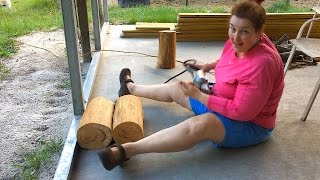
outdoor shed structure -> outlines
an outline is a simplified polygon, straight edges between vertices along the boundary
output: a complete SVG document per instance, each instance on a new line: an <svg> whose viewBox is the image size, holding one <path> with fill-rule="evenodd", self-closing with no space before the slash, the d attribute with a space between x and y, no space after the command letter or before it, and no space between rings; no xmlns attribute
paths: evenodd
<svg viewBox="0 0 320 180"><path fill-rule="evenodd" d="M79 180L96 179L189 179L318 179L320 175L320 133L319 129L320 125L320 106L319 97L314 103L313 108L308 117L308 121L301 122L300 118L308 99L319 76L320 66L307 67L307 71L303 68L290 71L286 76L286 86L278 110L277 128L273 130L273 136L265 143L252 147L237 149L229 149L215 148L211 141L203 142L183 152L162 154L158 153L153 153L136 156L110 171L104 169L97 156L97 150L86 150L79 147L76 136L79 123L89 101L98 96L103 96L115 102L118 98L119 81L118 77L121 69L127 67L131 69L134 82L140 84L157 84L162 83L184 70L183 65L178 63L171 69L157 69L156 64L159 38L120 38L121 31L123 26L117 26L109 25L107 0L90 0L92 9L94 41L92 51L90 45L86 1L78 0L61 0L65 38L70 75L74 115L54 177L55 180L75 179ZM144 115L144 137L179 123L194 115L191 111L185 109L174 103L159 102L140 97ZM214 41L210 42L176 42L176 59L182 61L189 59L197 59L199 63L207 63L220 58L225 41ZM82 82L78 40L77 23L80 29L83 61L90 63L86 78ZM185 73L171 81L191 80L191 75ZM214 82L214 76L209 75L209 80ZM148 54L153 56L141 55Z"/></svg>

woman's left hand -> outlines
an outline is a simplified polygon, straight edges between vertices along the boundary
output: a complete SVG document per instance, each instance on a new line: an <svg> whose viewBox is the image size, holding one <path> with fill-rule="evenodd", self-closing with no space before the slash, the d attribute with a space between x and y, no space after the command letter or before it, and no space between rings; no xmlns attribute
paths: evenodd
<svg viewBox="0 0 320 180"><path fill-rule="evenodd" d="M202 92L199 89L196 85L193 84L195 83L188 81L180 81L181 88L184 94L184 95L194 97L192 98L197 98L197 95Z"/></svg>

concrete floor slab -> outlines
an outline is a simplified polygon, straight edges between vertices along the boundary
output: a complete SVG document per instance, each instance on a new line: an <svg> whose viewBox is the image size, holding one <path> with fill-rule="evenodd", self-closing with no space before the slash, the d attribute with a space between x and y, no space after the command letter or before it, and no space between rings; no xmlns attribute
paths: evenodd
<svg viewBox="0 0 320 180"><path fill-rule="evenodd" d="M320 97L317 98L306 121L301 123L300 118L307 103L318 77L320 76L320 66L314 66L305 68L291 70L287 73L285 90L278 111L278 120L272 138L265 143L253 147L238 149L220 149L213 147L212 142L204 142L184 152L161 154L154 153L135 156L121 166L111 171L106 171L99 162L96 151L79 149L75 156L75 162L72 170L71 179L178 179L319 179L320 175ZM167 70L155 69L157 58L139 55L105 51L100 64L92 96L104 96L113 101L117 99L117 94L119 87L118 77L120 70L124 67L131 67L133 80L139 84L151 84L162 83L172 76L185 69L178 63L175 69ZM191 116L191 112L173 103L165 103L141 98L143 104L144 118L144 131L146 136L176 124ZM121 26L111 26L103 49L109 49L133 52L140 52L154 55L158 54L158 39L120 39ZM199 59L199 64L217 59L221 53L224 42L177 42L177 60L185 60L191 58ZM183 79L187 80L192 78L189 74L185 74L172 81ZM210 80L214 81L214 77L210 76Z"/></svg>

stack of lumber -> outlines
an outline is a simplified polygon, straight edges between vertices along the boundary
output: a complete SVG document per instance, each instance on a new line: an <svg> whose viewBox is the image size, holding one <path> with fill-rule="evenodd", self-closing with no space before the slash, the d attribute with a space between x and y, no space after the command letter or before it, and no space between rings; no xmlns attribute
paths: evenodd
<svg viewBox="0 0 320 180"><path fill-rule="evenodd" d="M228 31L230 14L226 13L179 13L178 16L176 28L177 34L177 41L202 41L225 40L228 38ZM279 39L283 34L287 34L291 38L295 38L299 30L301 25L307 20L313 17L313 13L267 13L267 20L265 29L265 33L269 36L270 39L275 40ZM313 31L311 33L310 37L320 37L320 23L314 23Z"/></svg>
<svg viewBox="0 0 320 180"><path fill-rule="evenodd" d="M175 24L177 23L153 23L137 22L135 25L135 26L128 27L122 30L121 37L126 38L141 38L158 37L158 32L164 30L172 30L175 28Z"/></svg>
<svg viewBox="0 0 320 180"><path fill-rule="evenodd" d="M207 41L222 40L226 40L228 35L228 29L230 14L224 13L179 13L178 16L176 28L177 34L177 41Z"/></svg>

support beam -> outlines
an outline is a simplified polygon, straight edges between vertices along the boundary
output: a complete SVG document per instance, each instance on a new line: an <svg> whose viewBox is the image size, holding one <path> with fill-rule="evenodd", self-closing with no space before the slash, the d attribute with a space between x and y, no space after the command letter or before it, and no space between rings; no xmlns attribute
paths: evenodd
<svg viewBox="0 0 320 180"><path fill-rule="evenodd" d="M77 0L77 5L79 22L79 26L81 35L81 40L80 38L82 49L83 57L83 61L86 62L91 62L92 57L91 55L91 51L89 33L88 19L87 6L86 1L82 0Z"/></svg>
<svg viewBox="0 0 320 180"><path fill-rule="evenodd" d="M73 103L74 115L82 115L84 111L84 105L82 89L82 85L80 65L79 58L78 45L78 41L76 29L76 20L75 15L74 2L73 1L69 1L61 0L62 13L63 17L64 28L65 38L67 50L68 63L69 65L70 76L72 95Z"/></svg>
<svg viewBox="0 0 320 180"><path fill-rule="evenodd" d="M101 26L102 26L104 22L104 18L103 5L103 0L98 0L99 15L100 25Z"/></svg>
<svg viewBox="0 0 320 180"><path fill-rule="evenodd" d="M103 0L103 4L104 16L104 22L109 22L108 6L108 0Z"/></svg>
<svg viewBox="0 0 320 180"><path fill-rule="evenodd" d="M95 44L95 50L101 50L101 46L100 33L100 26L99 13L99 9L98 0L91 0L92 11L93 23L94 40Z"/></svg>

